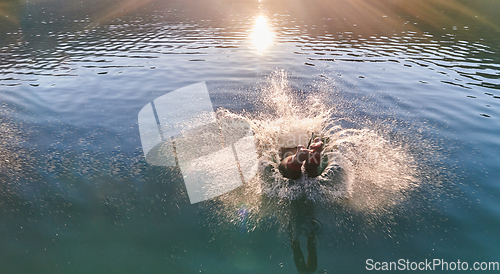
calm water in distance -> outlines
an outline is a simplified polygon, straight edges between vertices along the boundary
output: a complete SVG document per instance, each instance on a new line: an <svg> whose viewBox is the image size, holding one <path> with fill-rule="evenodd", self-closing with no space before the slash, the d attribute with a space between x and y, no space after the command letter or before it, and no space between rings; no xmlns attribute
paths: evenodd
<svg viewBox="0 0 500 274"><path fill-rule="evenodd" d="M498 1L338 1L334 0L252 1L206 0L194 3L183 1L115 1L3 0L0 9L0 273L296 273L290 241L279 220L280 211L267 213L265 204L248 224L237 218L218 200L190 206L179 170L146 165L142 152L137 121L138 111L150 101L170 91L206 80L213 106L239 113L259 113L263 89L274 80L288 86L297 101L321 94L323 103L332 109L331 126L368 132L388 142L391 148L402 147L414 164L416 188L401 195L393 205L370 208L370 200L359 208L332 204L317 214L324 227L318 237L318 273L363 273L368 259L381 262L407 259L413 262L438 259L450 262L500 262L500 167L500 26ZM384 185L387 163L356 171L366 179ZM396 159L395 150L378 151L381 159ZM355 145L377 144L367 137L360 137ZM375 194L368 198L383 199Z"/></svg>

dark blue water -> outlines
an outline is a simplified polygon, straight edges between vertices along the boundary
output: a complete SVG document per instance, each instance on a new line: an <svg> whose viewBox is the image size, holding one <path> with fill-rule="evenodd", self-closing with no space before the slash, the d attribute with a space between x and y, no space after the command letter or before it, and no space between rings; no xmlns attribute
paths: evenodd
<svg viewBox="0 0 500 274"><path fill-rule="evenodd" d="M29 1L4 0L0 5L0 273L296 273L290 243L281 214L286 213L279 203L272 205L264 194L235 195L191 205L178 167L167 168L147 165L142 151L137 116L142 107L157 97L191 84L206 81L213 106L253 117L266 110L262 107L273 81L284 85L299 105L316 96L332 111L328 125L339 133L353 133L345 139L353 148L340 151L352 161L353 192L348 201L320 203L316 217L324 225L317 237L318 273L365 273L367 259L390 262L405 258L412 262L439 259L449 262L500 262L499 154L500 150L500 22L496 12L500 7L496 1L378 1L209 1L195 3L179 1Z"/></svg>

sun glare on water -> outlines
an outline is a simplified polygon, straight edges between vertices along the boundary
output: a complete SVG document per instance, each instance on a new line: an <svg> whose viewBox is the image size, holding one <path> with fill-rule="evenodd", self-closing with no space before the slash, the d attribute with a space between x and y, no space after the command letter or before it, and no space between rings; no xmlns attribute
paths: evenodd
<svg viewBox="0 0 500 274"><path fill-rule="evenodd" d="M257 17L253 30L251 37L252 41L252 43L255 49L260 52L266 49L271 45L272 45L273 39L273 35L269 28L267 21L267 19L262 15Z"/></svg>

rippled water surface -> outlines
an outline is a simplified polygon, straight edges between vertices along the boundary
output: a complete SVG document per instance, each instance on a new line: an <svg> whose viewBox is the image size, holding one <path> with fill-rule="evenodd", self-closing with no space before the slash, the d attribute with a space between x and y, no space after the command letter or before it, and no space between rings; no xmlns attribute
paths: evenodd
<svg viewBox="0 0 500 274"><path fill-rule="evenodd" d="M206 81L213 107L250 120L262 149L278 149L264 144L286 130L320 127L330 137L348 176L340 193L328 188L307 190L322 228L317 237L318 273L360 273L366 271L366 259L389 262L404 259L412 262L439 259L450 262L499 262L500 248L499 157L500 149L500 25L497 1L399 1L331 0L255 1L205 0L194 4L183 1L115 1L3 0L0 5L0 273L296 273L288 231L290 190L284 181L255 181L218 198L191 206L179 169L147 165L142 151L137 116L142 107L161 95L197 82Z"/></svg>

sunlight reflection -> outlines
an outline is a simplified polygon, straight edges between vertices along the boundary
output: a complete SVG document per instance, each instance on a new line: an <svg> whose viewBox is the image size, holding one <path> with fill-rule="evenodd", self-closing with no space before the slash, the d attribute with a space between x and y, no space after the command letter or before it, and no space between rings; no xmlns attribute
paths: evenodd
<svg viewBox="0 0 500 274"><path fill-rule="evenodd" d="M263 16L261 15L257 17L253 31L252 36L251 34L252 43L255 49L259 51L263 51L271 45L273 41L273 35L269 29L269 27L267 23L267 19Z"/></svg>

